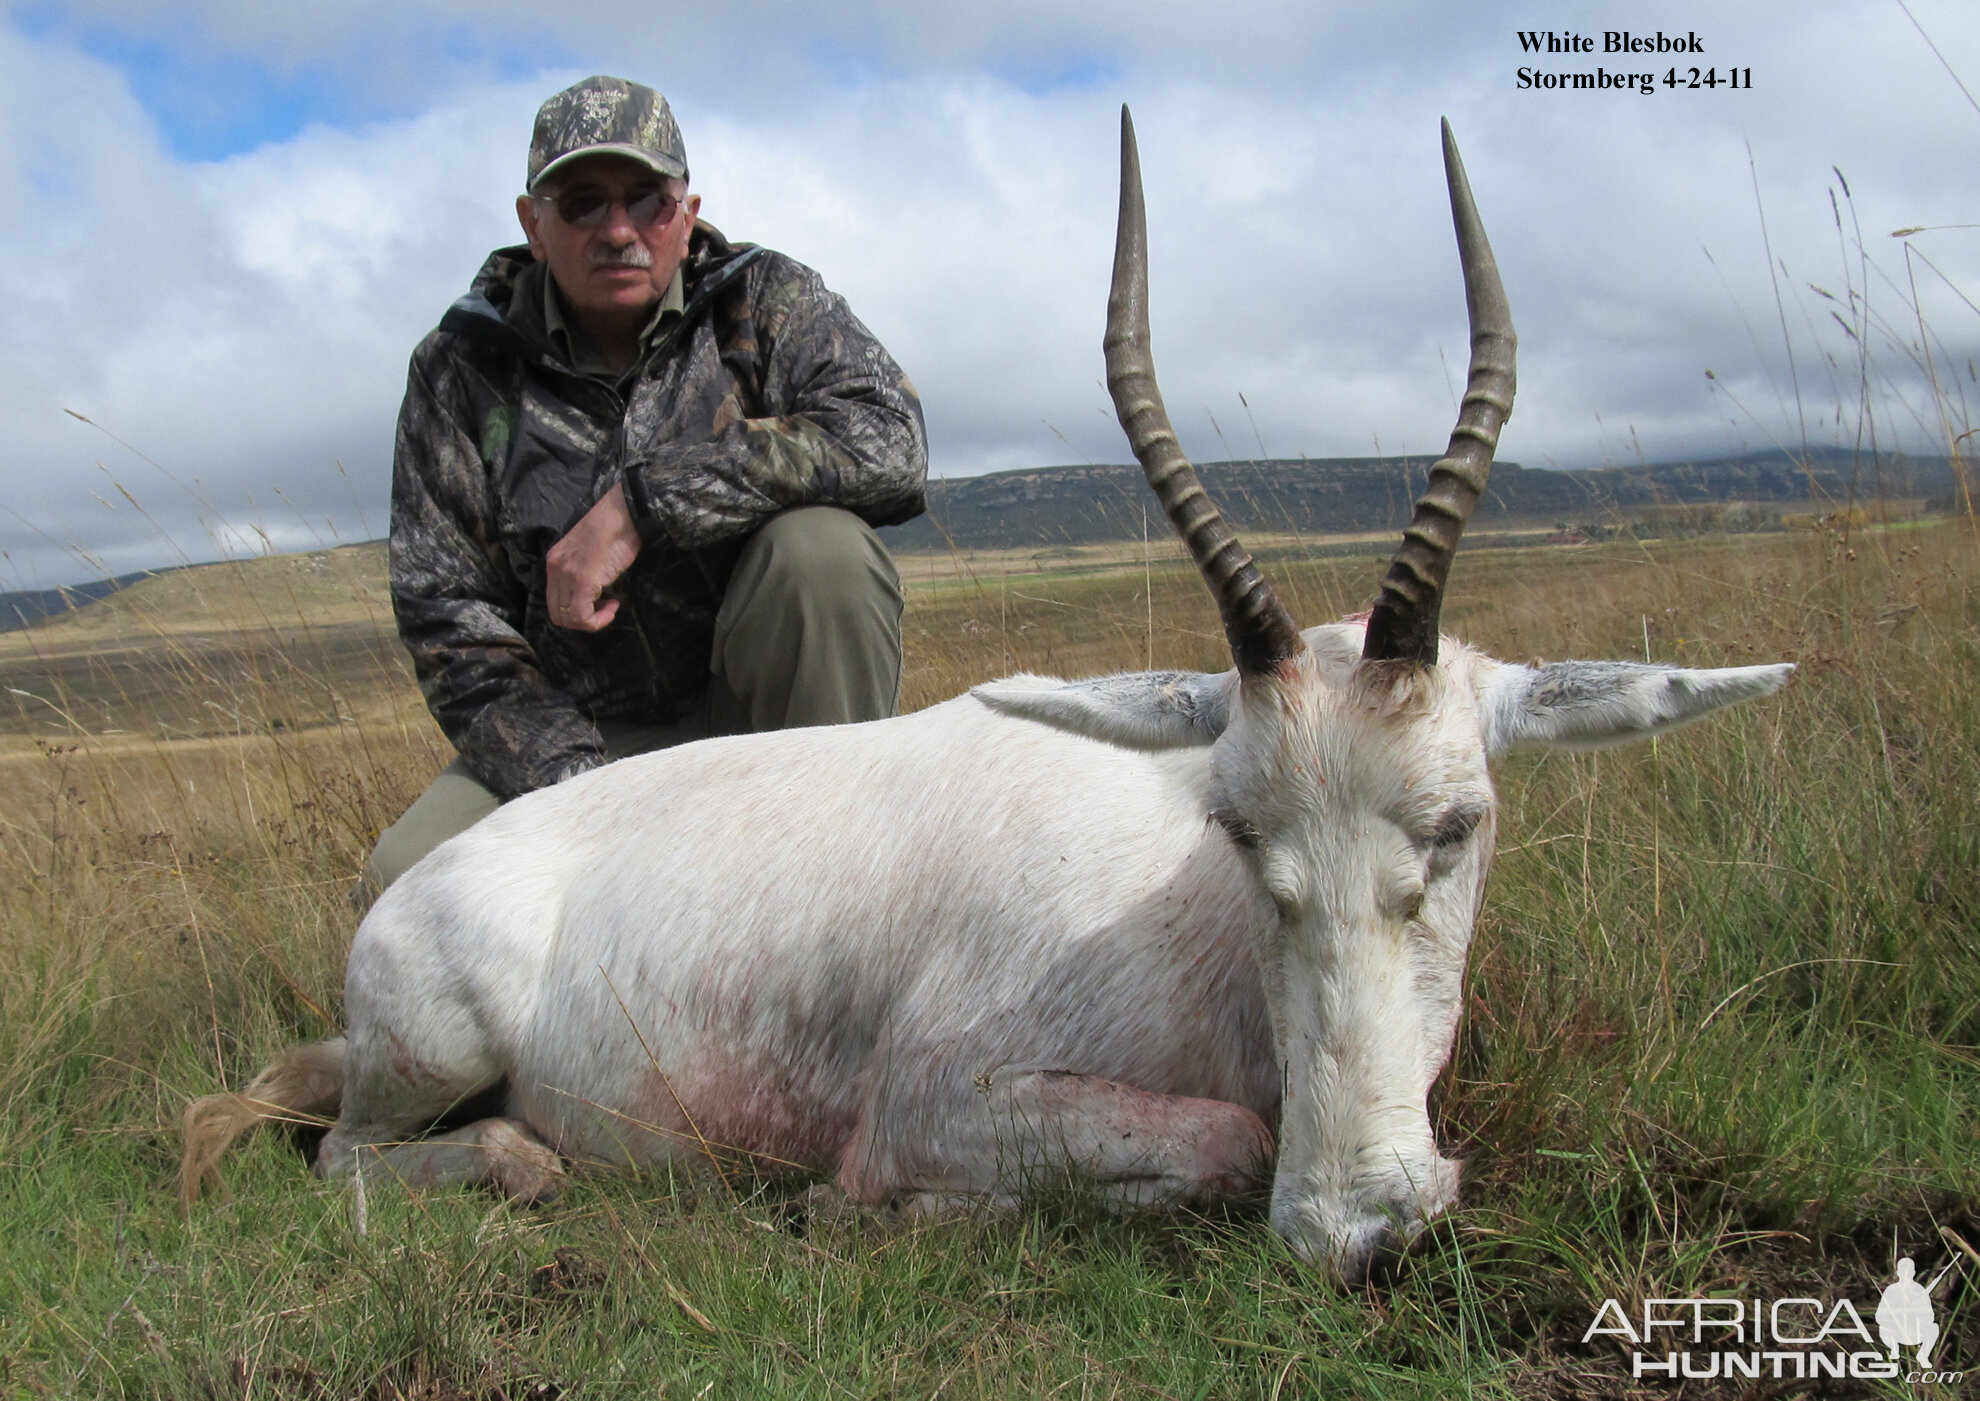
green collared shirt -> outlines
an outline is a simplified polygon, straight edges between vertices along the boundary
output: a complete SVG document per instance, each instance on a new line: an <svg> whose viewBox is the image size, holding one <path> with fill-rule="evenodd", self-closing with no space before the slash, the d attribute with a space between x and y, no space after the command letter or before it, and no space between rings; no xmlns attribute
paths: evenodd
<svg viewBox="0 0 1980 1401"><path fill-rule="evenodd" d="M615 384L645 358L671 317L680 315L684 307L683 276L678 268L641 332L634 362L623 371L614 370L603 358L590 340L564 313L560 294L546 267L542 275L544 324L549 343L570 366L580 373Z"/></svg>

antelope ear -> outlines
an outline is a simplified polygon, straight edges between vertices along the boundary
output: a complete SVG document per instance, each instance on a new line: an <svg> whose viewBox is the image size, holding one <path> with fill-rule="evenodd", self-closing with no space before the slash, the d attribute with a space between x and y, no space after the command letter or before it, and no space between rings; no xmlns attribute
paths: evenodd
<svg viewBox="0 0 1980 1401"><path fill-rule="evenodd" d="M1239 688L1236 670L1215 674L1175 671L1131 673L1071 682L1025 674L973 687L971 695L997 711L1126 747L1151 750L1210 745L1216 741L1228 723L1231 698Z"/></svg>
<svg viewBox="0 0 1980 1401"><path fill-rule="evenodd" d="M1495 756L1520 747L1594 749L1639 740L1673 729L1728 705L1779 691L1794 668L1791 664L1700 670L1622 662L1564 661L1534 668L1503 663L1484 677L1478 698L1487 754Z"/></svg>

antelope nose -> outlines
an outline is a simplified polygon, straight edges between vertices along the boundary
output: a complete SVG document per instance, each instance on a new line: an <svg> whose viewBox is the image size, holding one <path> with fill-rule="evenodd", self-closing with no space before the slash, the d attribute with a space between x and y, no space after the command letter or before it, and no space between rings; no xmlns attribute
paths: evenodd
<svg viewBox="0 0 1980 1401"><path fill-rule="evenodd" d="M1327 1270L1345 1284L1358 1285L1387 1282L1417 1231L1393 1213L1360 1213L1348 1218L1296 1210L1275 1214L1273 1226L1296 1256L1308 1264Z"/></svg>
<svg viewBox="0 0 1980 1401"><path fill-rule="evenodd" d="M1409 1242L1409 1237L1392 1222L1384 1221L1357 1231L1343 1243L1335 1261L1336 1272L1343 1283L1359 1286L1370 1285L1385 1285L1392 1281Z"/></svg>

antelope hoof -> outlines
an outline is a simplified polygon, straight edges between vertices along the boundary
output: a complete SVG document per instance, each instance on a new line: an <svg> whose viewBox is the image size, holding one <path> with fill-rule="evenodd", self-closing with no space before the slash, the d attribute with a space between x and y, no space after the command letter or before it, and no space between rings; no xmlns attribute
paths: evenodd
<svg viewBox="0 0 1980 1401"><path fill-rule="evenodd" d="M502 1195L523 1205L538 1206L553 1203L561 1194L566 1174L556 1152L518 1125L503 1121L490 1124L483 1134L483 1147L488 1159L490 1181Z"/></svg>

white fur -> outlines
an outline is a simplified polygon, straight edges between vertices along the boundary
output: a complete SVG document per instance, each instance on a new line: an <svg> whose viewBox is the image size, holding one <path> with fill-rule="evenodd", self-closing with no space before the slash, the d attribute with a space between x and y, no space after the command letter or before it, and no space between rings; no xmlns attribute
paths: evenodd
<svg viewBox="0 0 1980 1401"><path fill-rule="evenodd" d="M1436 1153L1425 1101L1455 1033L1464 960L1492 848L1494 799L1485 759L1512 743L1588 743L1645 733L1779 683L1780 670L1632 675L1602 668L1594 692L1448 644L1437 669L1384 686L1358 666L1359 627L1311 629L1306 654L1274 678L1163 675L1070 684L1023 677L894 721L715 740L624 761L515 801L425 859L386 893L360 928L349 959L347 1096L319 1164L332 1172L353 1146L405 1136L470 1092L507 1080L511 1111L569 1158L623 1164L699 1156L708 1142L830 1173L860 1201L911 1206L1011 1197L1023 1173L1064 1158L1127 1204L1227 1189L1250 1114L1278 1128L1272 1223L1301 1256L1355 1271L1454 1199L1458 1169ZM1230 1141L1204 1150L1150 1130L1145 1151L1122 1148L1146 1102ZM1549 696L1573 701L1572 717L1548 711Z"/></svg>

